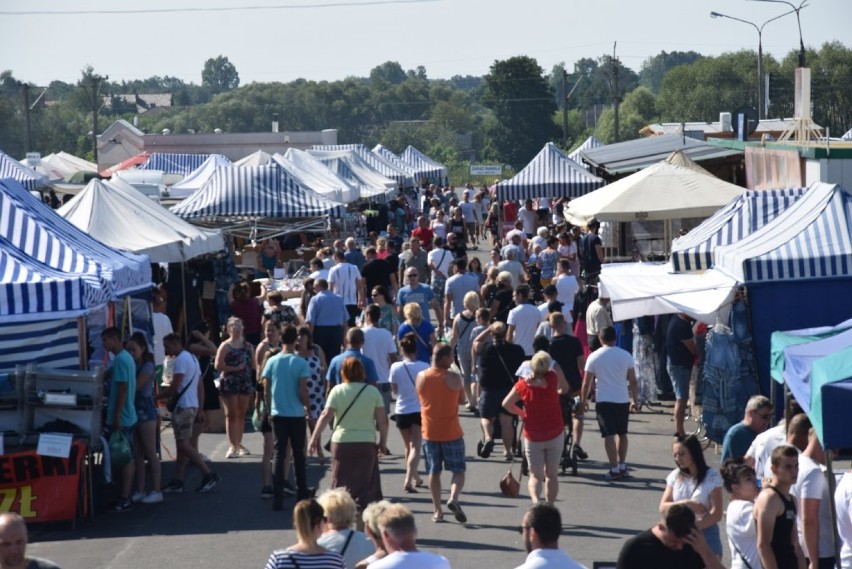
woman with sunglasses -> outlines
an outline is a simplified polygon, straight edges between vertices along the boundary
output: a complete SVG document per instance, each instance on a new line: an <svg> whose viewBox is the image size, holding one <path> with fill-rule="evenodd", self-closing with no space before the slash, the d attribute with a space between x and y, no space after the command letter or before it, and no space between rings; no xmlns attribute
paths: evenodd
<svg viewBox="0 0 852 569"><path fill-rule="evenodd" d="M378 326L387 330L395 337L399 327L399 321L395 313L391 300L390 295L386 287L382 285L378 285L372 288L371 295L372 303L377 304L381 310L381 316L378 323ZM365 321L365 315L362 314L361 320Z"/></svg>
<svg viewBox="0 0 852 569"><path fill-rule="evenodd" d="M298 569L303 568L346 569L343 557L338 553L330 551L321 546L317 543L325 528L326 522L324 510L315 499L300 500L293 509L293 523L297 536L297 543L290 547L273 551L266 564L266 569Z"/></svg>

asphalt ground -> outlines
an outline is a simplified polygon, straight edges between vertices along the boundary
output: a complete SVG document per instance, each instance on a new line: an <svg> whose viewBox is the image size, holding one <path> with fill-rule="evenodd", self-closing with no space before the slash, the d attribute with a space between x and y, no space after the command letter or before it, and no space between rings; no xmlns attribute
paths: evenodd
<svg viewBox="0 0 852 569"><path fill-rule="evenodd" d="M114 487L102 487L100 506L93 520L78 523L32 526L29 553L53 560L65 569L137 569L163 566L216 568L263 567L271 551L296 543L292 526L293 498L287 499L284 512L272 512L270 501L260 498L262 436L258 433L247 433L244 442L252 454L238 459L224 459L228 447L224 433L202 435L200 449L213 460L212 467L223 479L211 493L197 494L193 491L202 478L196 470L188 468L185 494L167 495L163 504L138 506L132 511L119 514L105 513L105 506L116 491ZM578 474L561 476L557 504L563 516L563 531L559 546L590 569L595 561L615 561L625 540L656 523L666 475L673 469L671 404L663 404L631 416L628 459L631 477L615 482L605 481L605 453L592 409L587 415L583 445L590 459L580 463ZM518 499L505 498L499 491L499 481L508 469L499 443L488 461L476 456L476 443L480 438L479 420L460 407L461 422L465 433L467 472L461 503L469 522L458 524L445 508L445 523L433 523L431 501L426 487L415 495L403 492L402 440L395 426L390 425L388 445L393 454L380 460L383 492L387 499L407 505L416 514L419 547L446 556L454 567L517 567L526 557L518 527L529 502L525 478ZM330 487L330 469L311 458L308 464L309 481L321 491ZM163 482L168 480L175 466L164 451ZM709 465L718 466L718 452L712 446L705 452ZM170 429L163 431L164 448L175 451ZM488 248L480 247L474 254L486 262ZM445 498L448 493L449 473L443 475ZM512 464L517 477L518 461Z"/></svg>

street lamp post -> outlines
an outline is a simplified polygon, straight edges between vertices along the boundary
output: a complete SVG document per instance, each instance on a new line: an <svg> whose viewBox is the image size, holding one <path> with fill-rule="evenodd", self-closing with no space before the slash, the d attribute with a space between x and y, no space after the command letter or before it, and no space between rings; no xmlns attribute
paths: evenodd
<svg viewBox="0 0 852 569"><path fill-rule="evenodd" d="M762 70L762 32L764 27L769 23L792 13L797 10L791 10L768 20L759 26L753 22L731 16L713 11L709 14L713 18L725 18L737 21L752 26L757 31L759 40L758 45L757 74L758 98L758 116L761 120L766 118L766 110L764 106Z"/></svg>
<svg viewBox="0 0 852 569"><path fill-rule="evenodd" d="M807 0L803 0L798 6L786 0L753 0L755 1L788 4L796 14L797 21L800 41L800 51L798 57L798 67L806 67L806 52L803 40L800 16L800 10L807 7Z"/></svg>

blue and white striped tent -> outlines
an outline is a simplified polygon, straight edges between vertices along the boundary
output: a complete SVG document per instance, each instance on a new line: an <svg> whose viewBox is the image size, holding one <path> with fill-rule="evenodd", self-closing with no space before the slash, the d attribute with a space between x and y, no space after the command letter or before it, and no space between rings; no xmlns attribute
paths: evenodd
<svg viewBox="0 0 852 569"><path fill-rule="evenodd" d="M326 166L331 172L340 177L358 190L360 199L375 201L380 203L388 200L388 196L396 191L398 187L397 182L382 175L374 169L353 150L307 150L308 154Z"/></svg>
<svg viewBox="0 0 852 569"><path fill-rule="evenodd" d="M362 144L349 144L347 145L314 145L311 150L328 151L350 150L354 152L374 170L383 176L395 181L397 185L406 188L415 187L416 183L413 172L408 168L404 166L395 164L384 158L370 151L367 147Z"/></svg>
<svg viewBox="0 0 852 569"><path fill-rule="evenodd" d="M599 147L604 145L603 143L593 136L589 136L583 143L568 154L569 158L588 171L590 167L582 161L581 153L586 150Z"/></svg>
<svg viewBox="0 0 852 569"><path fill-rule="evenodd" d="M447 167L432 159L411 145L409 145L400 156L400 159L412 168L418 181L422 178L426 178L431 183L443 185L448 183L448 171Z"/></svg>
<svg viewBox="0 0 852 569"><path fill-rule="evenodd" d="M764 227L739 241L716 249L715 266L741 282L748 284L757 282L800 281L807 279L826 279L852 276L852 194L838 185L822 183L814 183L803 196Z"/></svg>
<svg viewBox="0 0 852 569"><path fill-rule="evenodd" d="M202 187L210 178L218 167L229 166L232 164L228 158L220 154L212 154L196 169L189 174L181 181L170 186L169 191L170 197L184 199Z"/></svg>
<svg viewBox="0 0 852 569"><path fill-rule="evenodd" d="M714 252L717 247L738 242L747 236L762 228L799 199L805 192L807 188L786 188L788 189L750 190L734 199L726 206L685 235L675 240L672 250L671 259L674 272L682 272L706 270L714 265Z"/></svg>
<svg viewBox="0 0 852 569"><path fill-rule="evenodd" d="M186 176L199 168L210 156L209 154L192 154L170 153L152 153L146 162L139 166L138 169L143 170L157 170L162 171L167 174L175 174Z"/></svg>
<svg viewBox="0 0 852 569"><path fill-rule="evenodd" d="M151 287L151 271L148 256L120 252L98 242L73 226L32 195L19 184L11 180L0 180L0 284L3 288L0 316L9 321L44 320L80 315L111 300Z"/></svg>
<svg viewBox="0 0 852 569"><path fill-rule="evenodd" d="M253 167L219 167L204 186L182 202L171 208L172 212L187 220L196 220L222 218L229 219L257 219L266 218L289 219L327 217L342 217L344 209L341 204L327 200L305 187L274 160L270 165Z"/></svg>
<svg viewBox="0 0 852 569"><path fill-rule="evenodd" d="M14 370L16 366L29 364L52 369L79 369L81 349L78 325L76 318L66 318L35 322L5 322L0 325L0 370L9 371Z"/></svg>
<svg viewBox="0 0 852 569"><path fill-rule="evenodd" d="M547 198L558 197L579 197L593 191L603 185L603 180L591 174L572 160L552 143L547 143L535 158L512 179L499 182L496 187L497 195L500 199L511 200L522 200L543 197Z"/></svg>
<svg viewBox="0 0 852 569"><path fill-rule="evenodd" d="M408 164L390 150L382 145L378 144L370 151L374 154L393 165L402 171L411 175L414 180L415 185L419 186L420 179L415 171L415 169Z"/></svg>
<svg viewBox="0 0 852 569"><path fill-rule="evenodd" d="M7 178L15 180L27 190L32 191L49 184L49 180L48 176L39 173L0 151L0 180Z"/></svg>

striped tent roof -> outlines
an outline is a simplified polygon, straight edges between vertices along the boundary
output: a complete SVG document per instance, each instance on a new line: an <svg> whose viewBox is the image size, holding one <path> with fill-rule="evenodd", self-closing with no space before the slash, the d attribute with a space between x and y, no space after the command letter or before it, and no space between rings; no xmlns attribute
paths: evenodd
<svg viewBox="0 0 852 569"><path fill-rule="evenodd" d="M333 172L324 164L303 150L289 148L284 155L274 154L273 159L283 166L313 191L330 200L342 203L350 203L359 199L360 195L359 190L344 179Z"/></svg>
<svg viewBox="0 0 852 569"><path fill-rule="evenodd" d="M0 180L0 282L3 288L0 314L13 320L33 320L58 318L78 315L118 297L150 287L151 279L150 261L147 256L119 252L98 242L73 226L36 198L19 184L11 180Z"/></svg>
<svg viewBox="0 0 852 569"><path fill-rule="evenodd" d="M448 178L448 170L446 166L432 159L411 145L409 145L400 156L400 159L411 167L418 180L425 177L430 183L443 184L447 182Z"/></svg>
<svg viewBox="0 0 852 569"><path fill-rule="evenodd" d="M716 267L743 283L835 278L852 276L852 194L838 185L822 183L814 183L803 196L761 229L737 242L716 249Z"/></svg>
<svg viewBox="0 0 852 569"><path fill-rule="evenodd" d="M389 193L395 192L398 186L397 182L382 175L371 167L353 150L307 150L308 154L321 162L335 174L345 180L358 189L361 199L386 200Z"/></svg>
<svg viewBox="0 0 852 569"><path fill-rule="evenodd" d="M766 225L800 198L805 192L807 188L786 188L788 189L750 190L737 197L726 206L685 235L675 240L672 250L671 262L675 272L697 271L711 268L714 263L714 250L719 246L735 243Z"/></svg>
<svg viewBox="0 0 852 569"><path fill-rule="evenodd" d="M404 161L397 155L387 148L380 144L377 144L372 150L371 152L387 161L401 170L411 175L414 179L416 184L419 184L419 177L417 176L414 168Z"/></svg>
<svg viewBox="0 0 852 569"><path fill-rule="evenodd" d="M196 170L209 158L210 154L190 154L168 153L152 153L146 162L140 165L138 169L145 170L159 170L169 174L176 174L185 176Z"/></svg>
<svg viewBox="0 0 852 569"><path fill-rule="evenodd" d="M220 167L201 189L170 210L186 220L218 218L244 219L269 218L311 218L328 216L339 217L344 213L341 204L326 199L306 188L274 160L270 165L251 167Z"/></svg>
<svg viewBox="0 0 852 569"><path fill-rule="evenodd" d="M349 144L347 145L313 145L312 150L329 151L348 150L354 152L372 168L383 176L395 181L399 185L403 187L414 187L416 182L412 171L408 168L402 165L395 164L381 156L370 151L367 147L362 144Z"/></svg>
<svg viewBox="0 0 852 569"><path fill-rule="evenodd" d="M586 150L599 147L604 145L603 143L593 136L589 136L583 143L568 154L568 157L585 169L589 171L589 166L582 161L581 153Z"/></svg>
<svg viewBox="0 0 852 569"><path fill-rule="evenodd" d="M39 173L0 151L0 180L7 178L15 180L27 190L35 190L49 183L49 177Z"/></svg>
<svg viewBox="0 0 852 569"><path fill-rule="evenodd" d="M497 194L501 199L520 200L542 197L578 197L598 189L604 182L581 167L553 144L549 142L529 164L510 180L497 183Z"/></svg>
<svg viewBox="0 0 852 569"><path fill-rule="evenodd" d="M174 198L185 198L201 188L210 178L218 167L229 166L232 164L228 158L220 154L212 154L196 169L179 182L174 184L169 187L169 195Z"/></svg>

